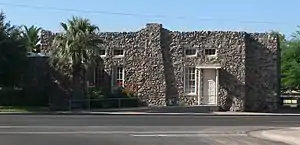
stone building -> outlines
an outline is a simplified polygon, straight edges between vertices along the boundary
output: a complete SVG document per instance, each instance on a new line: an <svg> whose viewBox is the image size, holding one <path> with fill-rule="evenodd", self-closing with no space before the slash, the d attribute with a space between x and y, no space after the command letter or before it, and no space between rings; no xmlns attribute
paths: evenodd
<svg viewBox="0 0 300 145"><path fill-rule="evenodd" d="M148 23L146 27L136 32L106 32L100 34L103 39L106 43L101 56L100 56L104 62L90 72L89 80L97 85L109 89L118 83L134 85L141 100L145 102L149 105L160 106L194 105L213 106L219 106L220 110L241 111L273 111L279 106L280 70L280 53L278 37L267 33L255 33L220 31L202 31L184 32L170 31L162 27L162 24ZM51 37L52 33L48 31L43 31L43 35L42 44L44 48L48 47L51 41Z"/></svg>

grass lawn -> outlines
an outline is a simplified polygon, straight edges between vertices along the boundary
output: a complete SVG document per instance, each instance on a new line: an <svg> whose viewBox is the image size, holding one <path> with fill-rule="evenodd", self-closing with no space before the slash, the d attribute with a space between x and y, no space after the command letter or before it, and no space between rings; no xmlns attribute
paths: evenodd
<svg viewBox="0 0 300 145"><path fill-rule="evenodd" d="M47 107L34 107L18 106L0 106L0 112L36 112L47 111L51 110Z"/></svg>

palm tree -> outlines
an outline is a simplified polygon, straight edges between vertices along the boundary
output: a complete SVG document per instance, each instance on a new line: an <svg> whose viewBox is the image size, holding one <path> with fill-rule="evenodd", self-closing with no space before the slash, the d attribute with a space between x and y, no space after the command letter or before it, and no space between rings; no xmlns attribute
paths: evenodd
<svg viewBox="0 0 300 145"><path fill-rule="evenodd" d="M39 41L40 43L40 38L39 34L41 30L41 28L39 27L37 27L33 25L28 28L27 26L23 26L24 30L22 32L22 37L26 47L27 51L30 52L39 53L40 51L40 46Z"/></svg>
<svg viewBox="0 0 300 145"><path fill-rule="evenodd" d="M88 19L78 17L74 17L66 22L68 23L61 23L61 27L63 28L63 32L55 37L53 44L53 50L52 55L50 61L53 66L61 72L70 77L72 82L72 99L84 99L83 87L81 86L85 86L84 79L87 68L98 60L100 55L101 46L104 42L98 37L99 29L98 27L90 23Z"/></svg>

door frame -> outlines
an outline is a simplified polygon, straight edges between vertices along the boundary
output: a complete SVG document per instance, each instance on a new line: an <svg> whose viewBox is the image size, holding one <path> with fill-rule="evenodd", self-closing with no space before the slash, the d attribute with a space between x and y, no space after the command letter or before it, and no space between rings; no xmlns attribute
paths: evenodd
<svg viewBox="0 0 300 145"><path fill-rule="evenodd" d="M198 66L196 67L198 74L198 81L197 85L198 91L197 97L198 95L198 105L203 105L204 105L204 104L202 104L201 99L203 95L203 84L202 80L203 82L202 76L203 78L202 70L205 69L213 69L217 70L215 71L216 73L215 78L216 76L215 81L216 81L215 85L216 83L215 90L216 88L215 94L216 92L215 96L216 94L215 104L209 105L210 104L205 104L206 105L213 106L218 106L218 102L219 96L218 97L219 89L219 69L221 69L221 66L219 65L200 65L202 66Z"/></svg>

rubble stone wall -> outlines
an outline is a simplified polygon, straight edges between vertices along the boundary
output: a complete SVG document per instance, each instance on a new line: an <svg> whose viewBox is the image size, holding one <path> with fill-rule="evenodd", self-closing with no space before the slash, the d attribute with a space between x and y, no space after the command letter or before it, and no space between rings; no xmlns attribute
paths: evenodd
<svg viewBox="0 0 300 145"><path fill-rule="evenodd" d="M109 32L101 33L100 36L105 42L105 47L106 55L102 57L104 69L107 77L105 81L106 86L111 86L111 75L112 69L116 66L123 66L125 70L125 83L134 85L138 88L137 92L142 100L149 105L159 106L172 105L198 105L198 95L184 95L184 70L185 66L213 65L218 64L222 67L219 71L219 91L218 104L221 110L240 111L250 110L257 111L266 110L270 111L277 107L276 102L278 99L277 91L280 85L278 80L279 72L279 68L278 62L280 57L278 47L277 37L262 33L258 34L249 34L245 32L217 31L203 31L185 32L171 31L163 28L161 24L149 23L146 27L136 32ZM44 31L43 36L43 46L47 48L53 39L53 35L48 31ZM184 56L184 48L197 48L197 55L193 57L188 57ZM125 49L125 56L116 58L112 55L113 49ZM208 48L216 49L216 56L204 56L204 49Z"/></svg>
<svg viewBox="0 0 300 145"><path fill-rule="evenodd" d="M262 111L271 112L276 110L280 104L279 100L280 96L280 53L278 36L274 36L270 34L253 33L247 35L246 67L246 107L247 111Z"/></svg>

